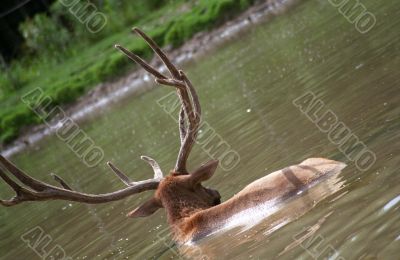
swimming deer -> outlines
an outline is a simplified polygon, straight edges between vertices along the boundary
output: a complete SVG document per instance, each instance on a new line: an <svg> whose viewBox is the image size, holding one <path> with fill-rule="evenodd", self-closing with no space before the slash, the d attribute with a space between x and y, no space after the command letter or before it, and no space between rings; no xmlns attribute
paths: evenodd
<svg viewBox="0 0 400 260"><path fill-rule="evenodd" d="M155 77L155 81L159 84L174 87L181 102L179 117L180 147L174 169L165 177L157 161L147 156L140 157L152 167L154 174L152 179L140 181L133 181L111 162L106 163L116 175L127 187L114 192L102 194L89 194L73 190L60 176L52 175L59 186L50 185L31 177L4 157L0 155L0 176L17 194L9 200L0 200L2 206L12 206L29 201L63 200L94 204L116 201L147 190L156 190L151 199L127 214L128 218L147 217L162 207L166 210L167 219L175 240L180 243L196 240L208 235L220 227L236 214L252 208L259 207L267 203L291 197L306 189L326 176L338 173L345 167L344 163L322 158L310 158L297 165L290 166L281 170L276 171L250 184L230 199L222 203L219 191L204 187L202 183L212 177L218 165L218 160L210 160L191 172L187 170L187 160L195 142L201 120L201 107L196 91L191 82L183 71L177 69L156 43L141 30L136 28L132 30L142 37L163 62L169 72L169 78L135 54L119 45L115 47ZM14 177L10 179L9 173Z"/></svg>

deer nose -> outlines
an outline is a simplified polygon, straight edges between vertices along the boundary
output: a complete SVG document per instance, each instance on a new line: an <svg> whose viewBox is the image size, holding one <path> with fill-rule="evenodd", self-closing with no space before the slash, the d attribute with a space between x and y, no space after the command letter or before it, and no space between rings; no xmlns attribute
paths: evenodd
<svg viewBox="0 0 400 260"><path fill-rule="evenodd" d="M213 205L215 206L221 204L221 200L220 197L215 199L214 198Z"/></svg>
<svg viewBox="0 0 400 260"><path fill-rule="evenodd" d="M219 205L221 202L221 197L220 193L216 190L215 189L207 188L207 189L212 196L214 197L213 203L214 207L215 205Z"/></svg>

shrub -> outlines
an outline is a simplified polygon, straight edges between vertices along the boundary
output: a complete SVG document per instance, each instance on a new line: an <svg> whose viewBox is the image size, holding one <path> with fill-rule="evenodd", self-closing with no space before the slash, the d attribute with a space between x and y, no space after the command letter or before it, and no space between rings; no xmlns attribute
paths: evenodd
<svg viewBox="0 0 400 260"><path fill-rule="evenodd" d="M249 6L255 1L253 0L216 0L202 1L191 10L191 12L185 14L176 19L166 34L164 42L167 44L171 44L175 47L179 46L185 41L190 38L196 33L210 28L235 15Z"/></svg>
<svg viewBox="0 0 400 260"><path fill-rule="evenodd" d="M33 19L29 19L24 22L20 24L19 29L24 39L26 51L31 53L58 56L58 52L65 50L70 36L67 30L61 26L56 22L51 17L46 14L38 14L33 17Z"/></svg>
<svg viewBox="0 0 400 260"><path fill-rule="evenodd" d="M19 132L22 127L37 124L40 122L39 116L38 118L33 111L23 105L16 108L11 112L0 115L0 139L2 143L6 143L10 142L18 136Z"/></svg>
<svg viewBox="0 0 400 260"><path fill-rule="evenodd" d="M142 26L154 28L146 31L158 44L163 46L171 44L176 47L200 31L207 30L235 15L252 4L255 0L198 0L190 11L178 15L174 18L162 19L158 23L156 18L162 11L149 14L155 9L159 8L169 1L163 0L141 0L135 1L123 0L119 1L107 0L92 0L94 4L109 17L114 17L121 20L114 23L112 21L98 34L87 33L87 29L66 7L61 5L59 0L53 3L51 10L52 15L40 14L22 24L20 28L26 40L26 46L29 52L38 54L52 53L58 59L60 51L68 47L62 58L72 58L57 67L62 69L41 82L46 94L53 99L53 106L65 104L75 100L93 86L100 82L117 76L131 68L131 62L119 52L109 52L107 48L113 40L120 39L117 33L100 42L94 40L104 37L134 21ZM0 78L0 91L4 93L16 91L14 85L19 86L25 85L27 91L37 84L36 77L42 73L53 72L51 67L54 63L54 57L50 55L39 55L33 59L11 64L10 75L18 81L13 82L2 74ZM0 116L0 142L4 143L9 142L18 136L19 130L24 126L39 123L40 119L24 105L8 108L8 102L7 106L3 106ZM147 58L152 55L150 48L140 38L134 38L123 45L142 57ZM12 97L18 100L18 94L14 93ZM68 46L73 40L74 48ZM95 53L103 53L97 57Z"/></svg>
<svg viewBox="0 0 400 260"><path fill-rule="evenodd" d="M10 128L4 129L6 130L0 129L0 141L2 144L6 144L9 143L16 138L17 138L19 133L17 129L9 127Z"/></svg>

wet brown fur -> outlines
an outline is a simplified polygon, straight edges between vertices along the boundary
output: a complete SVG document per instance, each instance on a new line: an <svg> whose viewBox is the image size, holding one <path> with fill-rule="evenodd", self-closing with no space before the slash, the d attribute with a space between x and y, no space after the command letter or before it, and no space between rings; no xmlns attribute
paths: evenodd
<svg viewBox="0 0 400 260"><path fill-rule="evenodd" d="M272 173L247 185L244 189L222 204L215 205L219 198L218 192L205 188L199 183L192 183L189 175L178 175L172 174L164 179L160 184L154 196L161 206L166 209L168 223L170 224L175 240L182 243L194 239L198 239L210 233L223 224L226 219L246 209L255 207L269 201L276 200L281 200L294 195L300 190L307 189L308 185L326 175L333 173L338 173L346 165L342 163L322 158L311 158L298 165L294 165Z"/></svg>

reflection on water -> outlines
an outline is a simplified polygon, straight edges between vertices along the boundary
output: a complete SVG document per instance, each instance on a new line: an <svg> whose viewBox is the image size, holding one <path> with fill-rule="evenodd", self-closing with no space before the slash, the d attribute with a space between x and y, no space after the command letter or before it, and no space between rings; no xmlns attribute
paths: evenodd
<svg viewBox="0 0 400 260"><path fill-rule="evenodd" d="M315 205L302 194L257 225L244 232L239 228L206 239L198 244L198 248L216 259L310 259L323 249L331 246L336 254L346 259L398 259L400 244L399 183L398 164L399 160L400 102L399 88L400 78L399 44L400 8L397 1L391 0L383 2L364 0L364 4L377 18L377 24L369 33L361 34L327 1L307 1L285 15L252 29L229 44L184 68L196 86L203 106L204 118L240 156L240 163L233 170L226 172L219 169L207 185L217 188L225 201L249 183L277 169L300 162L306 158L319 156L345 162L349 165L339 176L343 184L339 190L324 197L325 186L313 191L319 203ZM12 208L0 208L0 226L2 237L0 241L0 255L2 259L33 259L37 256L19 237L24 233L38 225L74 259L141 259L152 258L167 259L184 257L170 239L163 210L143 219L126 219L125 214L149 196L151 191L122 201L101 205L90 206L59 201L25 204ZM164 170L172 169L179 145L177 126L155 101L169 93L170 89L156 88L133 99L127 99L117 104L99 109L97 118L80 125L105 152L105 158L114 162L134 180L148 179L151 174L147 165L138 158L145 153L157 159ZM89 169L59 139L49 137L12 160L36 177L51 183L50 172L60 175L71 185L87 192L98 193L122 188L121 184L106 167L105 163ZM292 103L293 99L302 95L308 91L315 93L377 156L376 163L367 171L361 172ZM189 161L192 168L209 158L196 146ZM323 238L322 247L307 247L310 238ZM0 183L0 196L5 197L13 193Z"/></svg>
<svg viewBox="0 0 400 260"><path fill-rule="evenodd" d="M338 175L334 175L327 178L313 186L300 192L295 196L279 202L271 202L266 205L261 205L255 209L246 210L235 217L236 221L220 230L211 236L204 239L194 244L184 245L179 252L191 259L195 257L200 251L204 257L211 259L217 259L221 252L224 252L229 260L236 255L231 251L232 244L238 246L256 240L267 240L271 234L293 221L299 218L309 211L321 201L338 191L342 186L343 182L339 180ZM307 238L313 235L321 226L327 217L333 213L333 211L319 220L317 224L310 228L308 228L304 238L297 238L297 235L292 237L296 240L285 248L283 252L279 253L279 256L300 244Z"/></svg>

